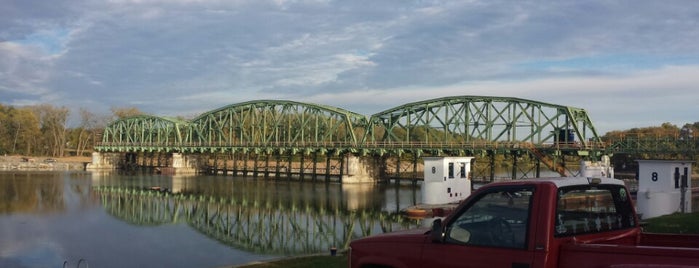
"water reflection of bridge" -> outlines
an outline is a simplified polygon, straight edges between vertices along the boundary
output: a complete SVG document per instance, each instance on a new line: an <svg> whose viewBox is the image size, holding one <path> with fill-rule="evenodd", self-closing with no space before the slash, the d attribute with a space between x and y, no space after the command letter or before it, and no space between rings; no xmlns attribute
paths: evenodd
<svg viewBox="0 0 699 268"><path fill-rule="evenodd" d="M185 193L121 187L100 186L95 188L106 211L117 218L136 225L157 225L185 223L202 234L230 246L248 251L267 254L298 254L323 252L332 247L345 248L352 239L378 233L416 227L420 222L405 218L397 213L381 211L369 208L349 208L345 202L317 202L313 200L293 198L288 199L256 196L221 196Z"/></svg>

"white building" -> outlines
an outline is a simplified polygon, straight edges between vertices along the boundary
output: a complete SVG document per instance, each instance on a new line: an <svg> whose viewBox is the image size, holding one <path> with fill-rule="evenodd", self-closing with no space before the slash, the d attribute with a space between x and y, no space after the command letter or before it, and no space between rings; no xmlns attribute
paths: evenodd
<svg viewBox="0 0 699 268"><path fill-rule="evenodd" d="M677 212L691 213L692 196L691 187L692 161L645 160L636 160L639 164L638 180L637 207L638 213L642 214L642 218L650 218L670 214Z"/></svg>
<svg viewBox="0 0 699 268"><path fill-rule="evenodd" d="M471 182L470 178L471 162L474 157L424 157L424 184L422 188L422 203L431 205L438 204L445 204L458 202L468 197L471 193Z"/></svg>

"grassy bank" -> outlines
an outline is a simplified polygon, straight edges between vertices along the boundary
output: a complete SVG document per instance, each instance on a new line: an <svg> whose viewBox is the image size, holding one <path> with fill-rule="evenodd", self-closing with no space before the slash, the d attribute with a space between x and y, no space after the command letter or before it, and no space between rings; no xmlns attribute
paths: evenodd
<svg viewBox="0 0 699 268"><path fill-rule="evenodd" d="M693 234L699 234L699 212L693 213L679 213L653 218L643 221L648 225L643 229L647 232L662 233Z"/></svg>

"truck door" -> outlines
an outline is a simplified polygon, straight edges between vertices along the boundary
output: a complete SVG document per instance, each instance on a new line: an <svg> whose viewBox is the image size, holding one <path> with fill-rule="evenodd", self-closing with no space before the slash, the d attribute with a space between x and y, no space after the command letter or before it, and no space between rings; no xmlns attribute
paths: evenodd
<svg viewBox="0 0 699 268"><path fill-rule="evenodd" d="M472 199L448 221L444 223L441 241L426 244L423 250L422 267L513 267L522 268L531 266L534 254L528 245L530 221L534 194L534 186L504 186L492 188L480 193Z"/></svg>

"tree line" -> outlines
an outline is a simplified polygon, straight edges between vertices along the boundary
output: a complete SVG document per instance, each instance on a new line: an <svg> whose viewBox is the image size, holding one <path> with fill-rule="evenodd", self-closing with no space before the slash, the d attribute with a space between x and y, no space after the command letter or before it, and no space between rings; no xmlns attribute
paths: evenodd
<svg viewBox="0 0 699 268"><path fill-rule="evenodd" d="M104 128L111 122L120 118L143 114L139 109L134 107L118 108L112 107L110 115L98 115L82 108L78 112L79 123L73 127L67 127L67 121L70 115L70 110L66 107L58 107L48 104L21 107L7 106L0 104L0 155L19 155L59 157L75 155L81 156L89 154L96 143L100 141ZM684 124L682 128L670 123L664 123L658 126L611 131L602 136L602 140L612 140L631 135L638 137L664 137L684 139L694 139L695 135L699 135L699 122ZM416 131L411 134L416 135L421 131Z"/></svg>
<svg viewBox="0 0 699 268"><path fill-rule="evenodd" d="M139 109L131 107L125 108L111 108L112 115L101 116L82 108L78 112L79 123L74 127L68 127L67 122L70 115L70 109L64 106L58 107L48 104L17 107L0 104L0 155L18 155L59 157L75 155L80 156L89 154L94 146L99 140L103 129L114 119L143 114Z"/></svg>
<svg viewBox="0 0 699 268"><path fill-rule="evenodd" d="M694 139L699 133L699 122L688 123L681 127L667 122L659 126L636 128L625 130L616 130L608 132L601 138L604 140L616 140L628 136L644 138L664 138L689 139Z"/></svg>

